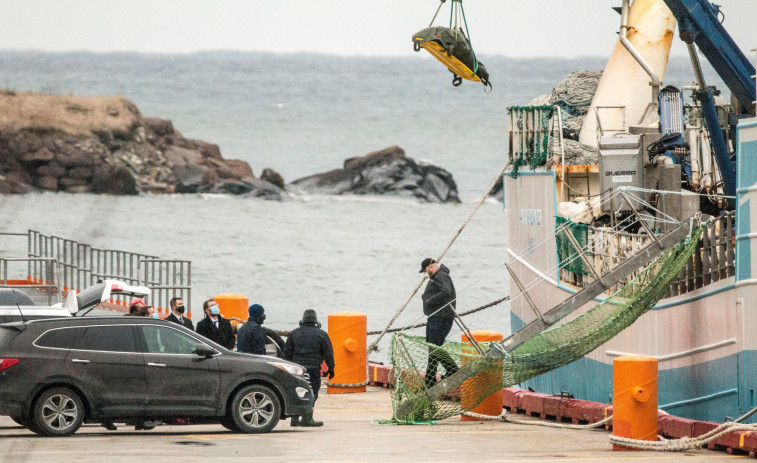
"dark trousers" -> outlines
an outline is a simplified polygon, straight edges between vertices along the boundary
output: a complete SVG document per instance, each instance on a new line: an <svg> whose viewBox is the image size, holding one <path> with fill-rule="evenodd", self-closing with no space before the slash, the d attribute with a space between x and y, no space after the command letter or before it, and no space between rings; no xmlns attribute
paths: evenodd
<svg viewBox="0 0 757 463"><path fill-rule="evenodd" d="M425 384L428 389L436 383L436 376L438 365L440 362L446 371L445 375L447 376L456 372L458 368L451 356L447 352L442 349L438 349L430 348L425 378ZM442 346L452 327L454 320L453 318L430 317L427 321L426 332L426 342L438 346Z"/></svg>
<svg viewBox="0 0 757 463"><path fill-rule="evenodd" d="M309 380L313 391L314 397L314 403L316 399L317 401L319 391L321 384L321 378L320 374L321 370L319 365L319 367L310 367L306 368L307 372L309 376Z"/></svg>

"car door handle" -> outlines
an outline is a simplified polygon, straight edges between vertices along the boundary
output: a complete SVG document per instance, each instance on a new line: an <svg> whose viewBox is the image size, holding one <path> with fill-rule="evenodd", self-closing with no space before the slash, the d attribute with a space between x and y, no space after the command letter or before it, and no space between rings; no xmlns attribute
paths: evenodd
<svg viewBox="0 0 757 463"><path fill-rule="evenodd" d="M154 363L150 362L146 365L153 367L165 368L166 366L166 364L158 363Z"/></svg>
<svg viewBox="0 0 757 463"><path fill-rule="evenodd" d="M86 364L90 363L90 361L85 359L77 359L75 358L71 360L73 361L71 362L75 363L79 363Z"/></svg>

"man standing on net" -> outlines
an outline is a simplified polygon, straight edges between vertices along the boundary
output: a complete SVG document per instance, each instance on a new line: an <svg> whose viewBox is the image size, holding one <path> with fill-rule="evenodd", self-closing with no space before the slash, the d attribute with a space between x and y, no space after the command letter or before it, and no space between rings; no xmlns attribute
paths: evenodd
<svg viewBox="0 0 757 463"><path fill-rule="evenodd" d="M424 314L428 316L426 328L426 343L442 346L451 329L455 316L456 294L449 270L446 266L439 264L432 258L427 258L422 261L420 273L425 273L430 277L422 297ZM458 367L450 355L442 349L430 349L425 377L425 385L427 389L435 385L438 363L442 364L446 371L442 378L443 379L458 371Z"/></svg>

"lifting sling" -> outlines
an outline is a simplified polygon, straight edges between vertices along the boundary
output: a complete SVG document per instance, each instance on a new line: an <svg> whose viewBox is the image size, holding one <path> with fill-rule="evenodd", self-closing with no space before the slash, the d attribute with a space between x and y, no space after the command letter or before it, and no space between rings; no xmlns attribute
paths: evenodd
<svg viewBox="0 0 757 463"><path fill-rule="evenodd" d="M453 85L458 86L462 83L462 79L478 82L482 82L483 86L491 88L489 75L484 64L477 60L469 39L469 34L461 0L452 0L452 7L450 13L450 27L431 27L442 5L447 0L441 0L440 6L433 18L429 27L422 30L413 35L414 50L419 52L422 47L448 68L453 74ZM458 26L460 17L465 27L465 32Z"/></svg>

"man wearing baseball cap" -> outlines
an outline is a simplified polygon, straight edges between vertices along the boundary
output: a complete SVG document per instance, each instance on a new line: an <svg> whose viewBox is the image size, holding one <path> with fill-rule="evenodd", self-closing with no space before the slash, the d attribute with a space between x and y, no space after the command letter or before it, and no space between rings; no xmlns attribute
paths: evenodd
<svg viewBox="0 0 757 463"><path fill-rule="evenodd" d="M428 317L426 328L426 343L442 346L454 322L456 303L456 292L448 268L431 258L427 258L422 261L420 272L428 274L429 280L422 296L424 314ZM458 368L454 361L447 352L441 349L430 349L425 377L425 388L431 388L436 382L436 375L439 362L446 369L443 379L457 372Z"/></svg>

